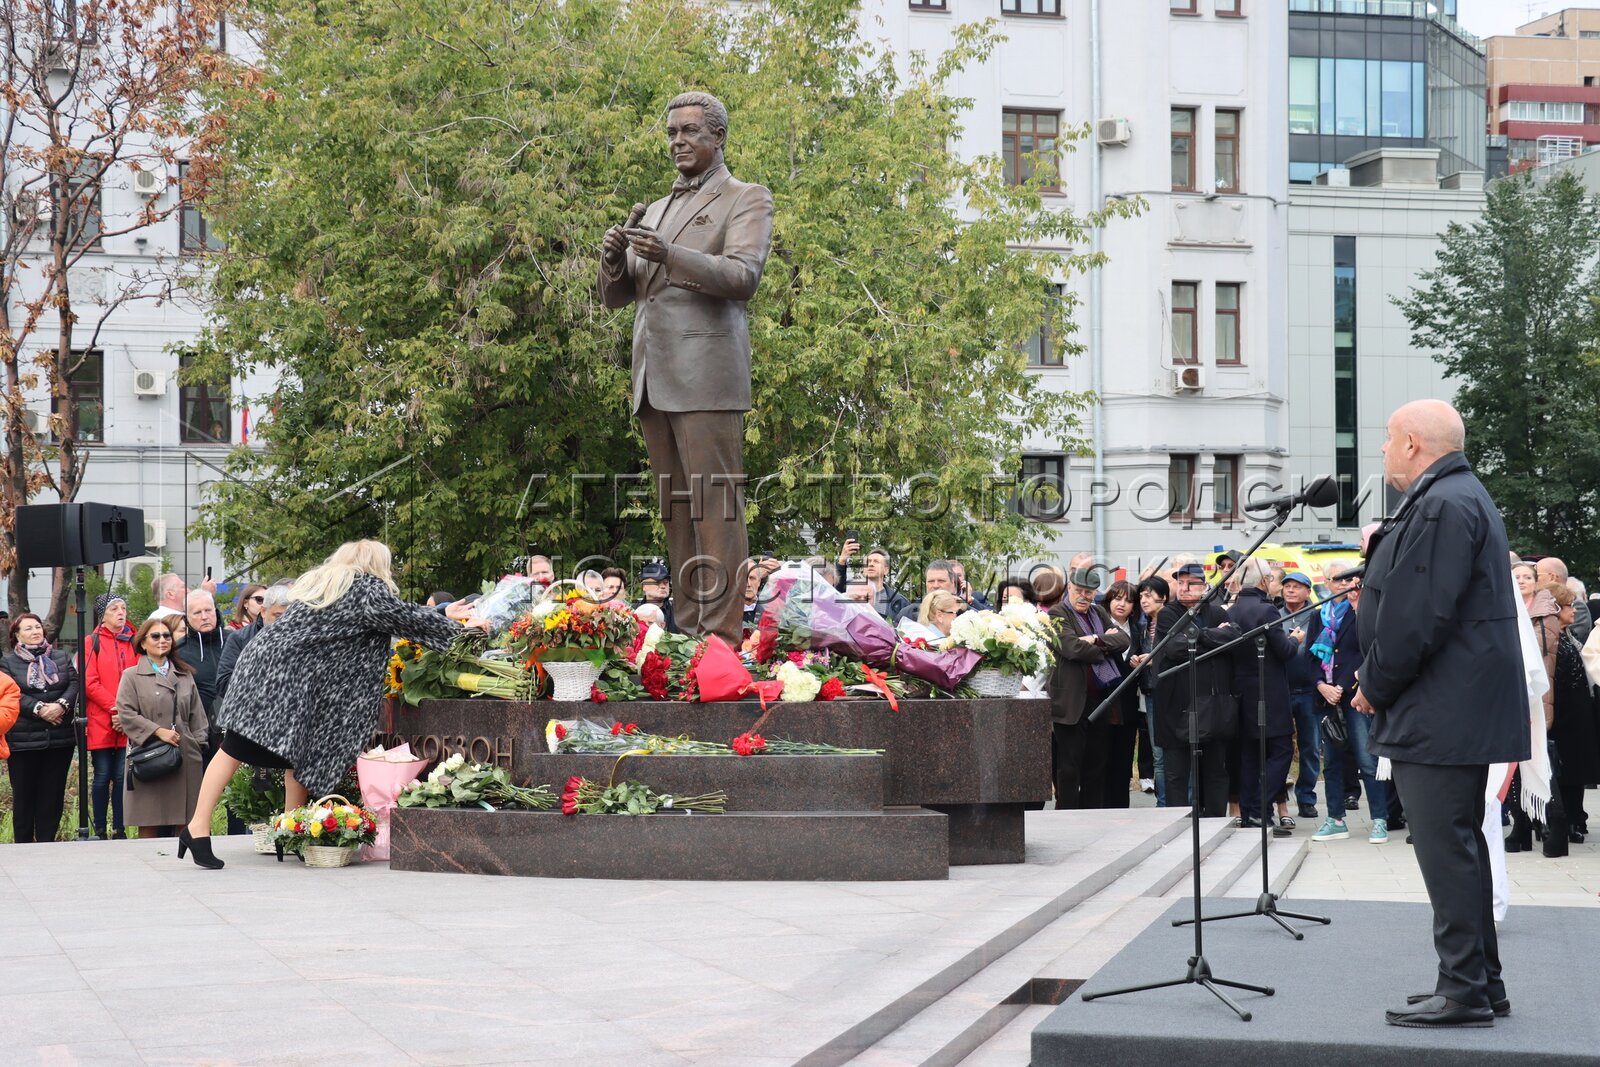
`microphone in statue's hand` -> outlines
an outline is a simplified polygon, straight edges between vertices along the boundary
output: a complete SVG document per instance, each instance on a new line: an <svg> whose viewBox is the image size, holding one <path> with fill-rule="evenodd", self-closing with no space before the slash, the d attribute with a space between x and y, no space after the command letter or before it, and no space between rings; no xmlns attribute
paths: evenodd
<svg viewBox="0 0 1600 1067"><path fill-rule="evenodd" d="M627 221L624 226L625 229L630 229L636 227L643 218L647 209L646 205L641 203L637 203L633 205Z"/></svg>
<svg viewBox="0 0 1600 1067"><path fill-rule="evenodd" d="M1315 508L1330 507L1338 501L1338 485L1333 477L1324 475L1312 481L1302 492L1295 494L1281 494L1249 501L1246 505L1246 511L1287 510L1303 505Z"/></svg>

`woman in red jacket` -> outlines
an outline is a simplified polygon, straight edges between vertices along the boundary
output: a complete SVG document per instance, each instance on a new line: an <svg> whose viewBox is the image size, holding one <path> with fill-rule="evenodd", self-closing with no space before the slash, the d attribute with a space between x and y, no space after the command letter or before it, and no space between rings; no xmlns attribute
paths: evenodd
<svg viewBox="0 0 1600 1067"><path fill-rule="evenodd" d="M112 725L112 712L123 671L137 663L138 655L132 644L134 629L128 625L126 603L120 598L102 593L95 605L100 622L90 637L85 681L88 701L87 743L93 767L92 808L96 835L105 839L108 800L112 808L112 833L119 838L124 834L122 781L124 772L127 736Z"/></svg>

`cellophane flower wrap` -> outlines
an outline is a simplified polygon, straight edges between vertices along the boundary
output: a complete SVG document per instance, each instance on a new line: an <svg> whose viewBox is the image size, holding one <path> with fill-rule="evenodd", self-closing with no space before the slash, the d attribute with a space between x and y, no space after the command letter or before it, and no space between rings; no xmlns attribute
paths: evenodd
<svg viewBox="0 0 1600 1067"><path fill-rule="evenodd" d="M493 637L499 637L518 619L531 610L544 587L526 576L518 575L508 575L500 580L493 590L480 597L473 605L473 615L490 621L490 632Z"/></svg>
<svg viewBox="0 0 1600 1067"><path fill-rule="evenodd" d="M1053 625L1047 615L1026 604L1009 604L998 611L966 611L955 619L945 646L981 653L983 667L1029 676L1044 670L1053 662L1052 645Z"/></svg>
<svg viewBox="0 0 1600 1067"><path fill-rule="evenodd" d="M376 816L378 827L374 842L366 847L365 857L371 860L386 860L390 858L390 813L396 805L399 795L425 771L429 761L415 758L407 744L403 744L396 749L386 750L381 746L361 755L357 760L356 769L363 804Z"/></svg>
<svg viewBox="0 0 1600 1067"><path fill-rule="evenodd" d="M844 599L830 584L808 573L780 584L766 610L773 618L780 639L791 646L831 652L866 663L881 670L891 670L923 680L946 691L952 691L980 664L982 653L962 646L947 649L917 648L902 642L892 626L868 605Z"/></svg>

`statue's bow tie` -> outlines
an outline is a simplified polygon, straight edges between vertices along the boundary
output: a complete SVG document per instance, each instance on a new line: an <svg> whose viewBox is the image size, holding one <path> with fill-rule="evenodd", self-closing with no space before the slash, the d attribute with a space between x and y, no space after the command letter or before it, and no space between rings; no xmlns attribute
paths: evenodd
<svg viewBox="0 0 1600 1067"><path fill-rule="evenodd" d="M704 176L694 178L680 178L675 180L672 187L672 191L674 195L687 192L697 192L704 183Z"/></svg>

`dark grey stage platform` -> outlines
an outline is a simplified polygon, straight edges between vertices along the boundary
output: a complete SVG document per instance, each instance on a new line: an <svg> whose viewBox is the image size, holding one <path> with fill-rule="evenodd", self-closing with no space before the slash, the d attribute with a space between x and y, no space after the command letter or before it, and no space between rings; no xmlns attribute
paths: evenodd
<svg viewBox="0 0 1600 1067"><path fill-rule="evenodd" d="M1333 918L1331 927L1305 926L1305 941L1293 943L1267 918L1238 919L1206 924L1205 953L1217 977L1275 987L1276 996L1229 991L1255 1018L1244 1023L1201 986L1175 987L1082 1003L1075 994L1032 1032L1032 1067L1136 1067L1224 1067L1276 1063L1308 1067L1449 1067L1493 1064L1520 1067L1592 1067L1600 1063L1600 911L1580 908L1514 906L1500 929L1500 948L1513 1013L1490 1029L1435 1031L1394 1027L1384 1023L1383 1010L1401 1005L1408 993L1432 990L1438 965L1431 939L1431 910L1424 904L1293 899L1283 906ZM1194 935L1164 920L1153 924L1082 987L1089 992L1183 976ZM1193 908L1186 900L1172 909L1168 917L1186 917ZM1221 901L1207 901L1207 911L1219 910Z"/></svg>

